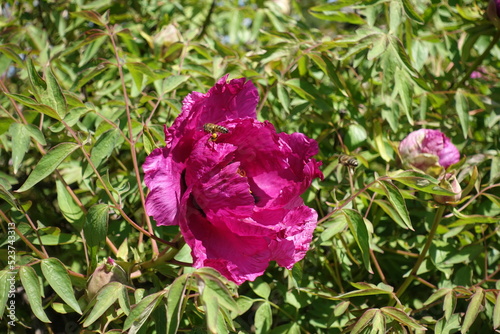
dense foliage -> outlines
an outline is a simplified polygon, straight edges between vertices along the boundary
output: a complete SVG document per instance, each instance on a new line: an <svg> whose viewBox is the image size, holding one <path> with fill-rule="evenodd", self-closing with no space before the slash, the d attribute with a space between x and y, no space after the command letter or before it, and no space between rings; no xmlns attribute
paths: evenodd
<svg viewBox="0 0 500 334"><path fill-rule="evenodd" d="M2 233L0 239L0 325L16 333L30 333L37 329L58 333L125 331L132 333L174 333L178 331L262 333L424 333L489 333L500 327L500 141L500 45L500 26L493 0L488 13L486 1L340 0L325 4L313 1L78 1L8 1L0 5L0 215ZM178 226L159 226L145 212L146 189L141 166L150 152L165 145L163 126L170 126L179 112L183 98L193 91L204 93L228 72L231 78L247 77L259 90L258 120L269 120L279 132L300 132L318 141L323 181L316 179L302 199L320 214L308 255L289 271L272 263L262 277L238 286L210 268L192 269L190 251L181 238ZM422 128L438 129L460 150L461 160L448 168L463 189L460 200L438 204L434 196L452 196L448 183L438 181L439 175L407 170L399 156L398 143L412 131ZM360 165L347 161L338 162L340 154L350 154Z"/></svg>

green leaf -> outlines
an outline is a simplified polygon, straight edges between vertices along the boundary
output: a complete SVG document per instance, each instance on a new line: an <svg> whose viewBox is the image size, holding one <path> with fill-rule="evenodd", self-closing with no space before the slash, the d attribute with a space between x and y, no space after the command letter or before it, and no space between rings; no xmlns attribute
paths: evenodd
<svg viewBox="0 0 500 334"><path fill-rule="evenodd" d="M455 310L457 302L457 298L455 293L453 290L449 290L444 297L443 306L443 310L445 313L445 319L449 320Z"/></svg>
<svg viewBox="0 0 500 334"><path fill-rule="evenodd" d="M417 330L426 330L426 328L418 323L417 321L406 314L406 313L401 310L394 307L385 307L381 308L381 310L384 314L404 325L408 327L410 327Z"/></svg>
<svg viewBox="0 0 500 334"><path fill-rule="evenodd" d="M495 329L499 327L500 327L500 293L497 293L496 301L495 304L493 312L493 328Z"/></svg>
<svg viewBox="0 0 500 334"><path fill-rule="evenodd" d="M398 67L395 74L395 90L398 94L401 99L401 103L403 107L409 123L413 125L414 121L412 111L413 113L412 102L412 94L413 88L410 84L409 78L407 76L406 71L405 71Z"/></svg>
<svg viewBox="0 0 500 334"><path fill-rule="evenodd" d="M413 231L414 230L411 223L408 210L406 206L406 203L398 188L391 183L387 181L379 180L379 182L382 186L382 187L392 206L396 211L403 221L407 228Z"/></svg>
<svg viewBox="0 0 500 334"><path fill-rule="evenodd" d="M424 303L424 305L428 305L441 298L443 298L446 294L450 292L452 290L449 288L443 288L439 289L430 296Z"/></svg>
<svg viewBox="0 0 500 334"><path fill-rule="evenodd" d="M9 271L5 270L1 270L0 273L0 319L2 319L4 315L4 311L6 307L8 308L12 306L8 304L10 290L11 285L12 287L12 283L15 287L15 275L11 274Z"/></svg>
<svg viewBox="0 0 500 334"><path fill-rule="evenodd" d="M4 200L10 205L14 208L19 209L17 204L16 202L16 198L12 195L8 189L11 186L5 183L7 182L3 183L4 179L0 178L0 198ZM8 185L9 187L5 187ZM2 314L1 311L0 314Z"/></svg>
<svg viewBox="0 0 500 334"><path fill-rule="evenodd" d="M47 323L51 323L46 314L43 308L42 303L41 285L37 275L35 271L32 267L26 266L21 266L19 272L22 284L26 292L26 296L28 300L31 309L36 317L41 321Z"/></svg>
<svg viewBox="0 0 500 334"><path fill-rule="evenodd" d="M316 12L311 9L309 11L311 15L321 20L337 22L341 22L360 25L365 24L365 22L360 16L355 13L350 12L350 13L343 12L339 11L323 12Z"/></svg>
<svg viewBox="0 0 500 334"><path fill-rule="evenodd" d="M5 93L5 94L15 100L28 107L44 114L57 120L61 121L61 117L58 115L56 111L49 106L42 104L40 104L36 101L30 98L17 94L9 94Z"/></svg>
<svg viewBox="0 0 500 334"><path fill-rule="evenodd" d="M28 58L27 62L26 63L26 67L28 71L28 75L32 85L36 93L37 98L41 98L40 97L47 88L47 84L45 82L39 75L34 66L33 62L31 58Z"/></svg>
<svg viewBox="0 0 500 334"><path fill-rule="evenodd" d="M272 312L271 307L268 302L263 302L257 309L256 313L255 314L255 320L254 324L255 328L255 333L268 333L268 332L272 325Z"/></svg>
<svg viewBox="0 0 500 334"><path fill-rule="evenodd" d="M185 275L179 277L170 285L167 297L167 334L173 334L177 333L180 323L182 316L182 307L185 297L186 286L189 278Z"/></svg>
<svg viewBox="0 0 500 334"><path fill-rule="evenodd" d="M78 313L82 314L80 307L75 297L70 278L66 269L62 263L57 259L51 258L41 260L41 269L44 276L50 285L57 294L65 302L74 310Z"/></svg>
<svg viewBox="0 0 500 334"><path fill-rule="evenodd" d="M77 205L75 201L71 196L66 188L62 182L58 180L56 180L57 199L58 205L63 215L69 223L74 223L78 221L83 217L84 213L81 208Z"/></svg>
<svg viewBox="0 0 500 334"><path fill-rule="evenodd" d="M66 158L80 146L74 143L73 143L62 143L52 148L45 156L44 155L34 169L30 174L25 182L16 192L21 192L25 191L29 189L46 177L52 173L59 165Z"/></svg>
<svg viewBox="0 0 500 334"><path fill-rule="evenodd" d="M371 288L369 288L365 289L352 291L338 295L337 298L343 299L362 296L384 295L392 295L392 292L388 291L375 287Z"/></svg>
<svg viewBox="0 0 500 334"><path fill-rule="evenodd" d="M289 112L290 103L290 99L288 94L286 90L282 84L278 82L277 87L277 93L278 99L282 106L286 112Z"/></svg>
<svg viewBox="0 0 500 334"><path fill-rule="evenodd" d="M79 17L96 24L96 25L100 26L104 26L107 24L107 20L103 19L103 18L100 14L95 11L81 11L79 12L72 12L71 15L77 17Z"/></svg>
<svg viewBox="0 0 500 334"><path fill-rule="evenodd" d="M381 311L379 309L373 318L372 325L372 329L370 333L371 334L385 334L386 332L386 323L385 318Z"/></svg>
<svg viewBox="0 0 500 334"><path fill-rule="evenodd" d="M423 18L420 15L416 10L411 0L402 0L403 7L406 14L409 18L420 24L423 24L424 22Z"/></svg>
<svg viewBox="0 0 500 334"><path fill-rule="evenodd" d="M379 199L375 199L374 202L375 203L382 208L387 215L395 222L400 226L405 229L409 229L405 223L397 212L391 204L387 201Z"/></svg>
<svg viewBox="0 0 500 334"><path fill-rule="evenodd" d="M436 324L434 328L434 334L452 334L457 333L458 329L460 329L460 315L458 314L453 314L450 319L444 318L440 319Z"/></svg>
<svg viewBox="0 0 500 334"><path fill-rule="evenodd" d="M372 60L378 57L386 51L387 49L388 42L387 37L385 34L377 34L375 39L374 37L371 48L368 52L367 57L368 60Z"/></svg>
<svg viewBox="0 0 500 334"><path fill-rule="evenodd" d="M119 297L121 290L125 288L121 283L117 282L112 282L107 284L99 290L95 300L95 304L92 308L91 312L85 320L83 324L84 328L89 326L100 318L106 311Z"/></svg>
<svg viewBox="0 0 500 334"><path fill-rule="evenodd" d="M464 138L468 138L469 122L469 115L468 111L469 109L467 100L464 94L462 89L458 89L455 94L455 106L459 119L463 134Z"/></svg>
<svg viewBox="0 0 500 334"><path fill-rule="evenodd" d="M47 89L45 93L41 95L41 100L43 104L47 105L53 109L54 109L61 119L66 115L67 110L67 106L65 98L59 85L51 69L49 67L45 73L46 77Z"/></svg>
<svg viewBox="0 0 500 334"><path fill-rule="evenodd" d="M147 296L140 300L132 309L124 323L123 330L130 330L126 333L137 333L142 326L146 321L154 310L162 300L162 298L167 292L165 289L156 293Z"/></svg>
<svg viewBox="0 0 500 334"><path fill-rule="evenodd" d="M343 209L342 212L346 216L348 225L350 230L354 237L361 251L362 256L364 265L367 270L371 273L373 273L370 262L370 256L369 252L370 246L370 241L368 231L365 223L363 218L359 212L354 210L348 209Z"/></svg>
<svg viewBox="0 0 500 334"><path fill-rule="evenodd" d="M23 65L23 61L17 52L12 49L8 44L3 44L5 45L0 45L0 52L10 59L17 63L17 66L18 64L21 68ZM0 313L0 314L4 314L2 313Z"/></svg>
<svg viewBox="0 0 500 334"><path fill-rule="evenodd" d="M35 126L31 124L27 124L26 129L31 137L40 144L42 145L46 145L46 141L44 136L42 132Z"/></svg>
<svg viewBox="0 0 500 334"><path fill-rule="evenodd" d="M104 160L108 158L112 153L117 143L120 136L118 129L111 129L100 136L99 138L93 147L90 154L91 160L96 169L98 168ZM83 174L84 179L89 177L93 172L93 170L90 165L88 165Z"/></svg>
<svg viewBox="0 0 500 334"><path fill-rule="evenodd" d="M480 311L484 298L484 290L480 287L476 287L476 290L471 299L467 308L461 329L461 333L463 334L467 333L477 317Z"/></svg>
<svg viewBox="0 0 500 334"><path fill-rule="evenodd" d="M86 241L89 247L98 247L105 241L107 233L108 225L109 213L108 215L109 208L107 204L96 204L90 208L87 214L87 218L84 227L84 233Z"/></svg>
<svg viewBox="0 0 500 334"><path fill-rule="evenodd" d="M391 179L397 181L415 189L428 193L433 194L451 196L456 194L450 191L439 186L439 181L426 174L420 172L414 171L398 171L396 172L388 173Z"/></svg>
<svg viewBox="0 0 500 334"><path fill-rule="evenodd" d="M363 313L363 314L358 320L353 327L351 331L352 334L357 334L362 332L369 324L375 315L380 312L378 309L368 309L368 310Z"/></svg>
<svg viewBox="0 0 500 334"><path fill-rule="evenodd" d="M396 0L397 1L390 1L389 10L389 33L394 35L397 31L401 23L402 19L402 6L401 2Z"/></svg>
<svg viewBox="0 0 500 334"><path fill-rule="evenodd" d="M183 75L171 75L161 81L155 81L155 86L158 82L160 85L157 89L158 94L162 95L168 93L172 91L188 80L191 76Z"/></svg>
<svg viewBox="0 0 500 334"><path fill-rule="evenodd" d="M259 296L267 300L269 298L271 291L270 285L260 279L258 279L250 284L253 291Z"/></svg>
<svg viewBox="0 0 500 334"><path fill-rule="evenodd" d="M12 163L14 174L17 174L19 168L23 160L25 155L29 148L30 138L29 132L24 124L16 123L12 123L9 128L9 133L12 138Z"/></svg>

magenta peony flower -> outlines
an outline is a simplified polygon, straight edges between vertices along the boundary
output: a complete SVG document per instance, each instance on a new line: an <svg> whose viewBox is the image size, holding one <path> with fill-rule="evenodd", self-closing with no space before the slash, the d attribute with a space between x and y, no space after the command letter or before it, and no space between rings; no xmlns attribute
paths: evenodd
<svg viewBox="0 0 500 334"><path fill-rule="evenodd" d="M460 154L458 150L444 134L440 130L420 129L409 134L399 145L399 151L404 164L431 174L439 174L439 171L446 168L460 160Z"/></svg>
<svg viewBox="0 0 500 334"><path fill-rule="evenodd" d="M147 213L155 218L157 225L179 225L185 240L191 248L195 268L206 266L213 267L229 279L239 284L262 275L271 260L282 266L289 268L304 257L312 238L312 234L317 222L317 212L304 205L300 196L310 185L315 177L324 177L318 167L322 164L311 158L318 152L317 142L300 133L286 134L277 132L271 123L256 121L256 108L258 101L258 94L255 86L244 78L227 81L227 75L205 94L193 92L184 99L182 111L171 127L165 129L166 147L154 150L147 158L143 166L146 184L150 190L146 203Z"/></svg>

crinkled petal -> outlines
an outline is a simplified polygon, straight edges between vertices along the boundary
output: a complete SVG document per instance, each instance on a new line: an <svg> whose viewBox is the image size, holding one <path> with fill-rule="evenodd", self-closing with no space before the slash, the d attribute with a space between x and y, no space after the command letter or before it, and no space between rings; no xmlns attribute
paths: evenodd
<svg viewBox="0 0 500 334"><path fill-rule="evenodd" d="M177 138L192 136L193 131L202 131L205 123L219 123L224 121L245 118L256 118L256 108L259 99L257 90L251 81L246 81L246 78L234 79L228 82L227 81L228 74L222 78L205 94L194 92L190 93L183 101L182 113L177 117L172 126L167 130L166 139L168 143L176 144Z"/></svg>
<svg viewBox="0 0 500 334"><path fill-rule="evenodd" d="M168 149L165 148L156 149L147 157L143 167L145 174L144 180L150 191L146 199L146 212L155 219L158 225L175 225L179 224L178 217L179 204L182 195L181 182L181 176L183 165L172 161L168 154Z"/></svg>
<svg viewBox="0 0 500 334"><path fill-rule="evenodd" d="M312 235L317 223L317 215L316 211L303 205L290 210L284 218L281 224L282 229L275 240L271 241L270 248L272 253L271 260L275 260L279 265L289 269L297 262L303 259L308 250L312 239Z"/></svg>
<svg viewBox="0 0 500 334"><path fill-rule="evenodd" d="M224 226L215 226L202 216L202 214L192 206L188 206L187 215L181 225L181 231L187 243L191 248L194 261L194 267L199 268L205 266L209 266L216 269L229 279L239 284L247 280L253 281L257 277L263 274L269 263L270 253L267 241L263 238L259 236L241 236Z"/></svg>

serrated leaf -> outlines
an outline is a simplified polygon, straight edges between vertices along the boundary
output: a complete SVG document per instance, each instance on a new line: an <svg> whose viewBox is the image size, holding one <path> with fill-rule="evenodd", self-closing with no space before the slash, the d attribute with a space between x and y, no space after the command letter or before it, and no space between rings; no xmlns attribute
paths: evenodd
<svg viewBox="0 0 500 334"><path fill-rule="evenodd" d="M377 309L370 309L366 311L365 311L362 316L361 316L353 327L351 331L352 334L357 334L362 332L369 324L373 318L377 313L377 312L381 312Z"/></svg>
<svg viewBox="0 0 500 334"><path fill-rule="evenodd" d="M66 269L62 263L57 259L51 258L41 260L41 269L44 276L50 285L57 294L65 302L74 310L78 313L82 314L80 307L75 297L70 278Z"/></svg>
<svg viewBox="0 0 500 334"><path fill-rule="evenodd" d="M404 312L401 310L394 307L385 307L381 308L382 312L391 318L408 327L410 327L417 330L426 330L426 328L418 323L417 321L409 316Z"/></svg>
<svg viewBox="0 0 500 334"><path fill-rule="evenodd" d="M354 210L348 209L343 209L342 212L346 216L348 225L350 230L354 237L361 251L364 265L367 270L371 273L373 273L371 268L369 251L370 247L369 242L369 236L367 228L363 218L360 213Z"/></svg>
<svg viewBox="0 0 500 334"><path fill-rule="evenodd" d="M124 288L122 284L118 282L111 282L102 287L95 298L95 303L90 313L83 323L83 327L87 327L99 319L106 311L118 298L121 292L122 288Z"/></svg>
<svg viewBox="0 0 500 334"><path fill-rule="evenodd" d="M398 188L391 183L386 181L380 180L379 179L379 183L383 186L382 187L392 206L396 211L401 218L408 229L414 230L412 226L408 210L406 206L406 203Z"/></svg>
<svg viewBox="0 0 500 334"><path fill-rule="evenodd" d="M468 333L468 331L476 319L481 309L482 304L484 299L484 290L480 287L476 287L476 290L471 299L467 308L464 319L462 324L461 331L462 334Z"/></svg>
<svg viewBox="0 0 500 334"><path fill-rule="evenodd" d="M73 143L62 143L52 148L45 156L44 155L34 169L30 174L25 182L16 192L21 192L25 191L29 189L46 177L52 173L59 165L66 158L80 146L74 143Z"/></svg>
<svg viewBox="0 0 500 334"><path fill-rule="evenodd" d="M30 307L36 317L41 321L47 323L51 323L46 314L43 308L42 301L41 287L40 282L37 275L35 271L32 267L26 266L21 266L19 272L22 284L26 292L26 296L28 299Z"/></svg>
<svg viewBox="0 0 500 334"><path fill-rule="evenodd" d="M468 109L469 109L467 100L462 90L458 89L455 94L455 106L457 114L458 115L463 134L464 138L468 137L469 122L469 118Z"/></svg>
<svg viewBox="0 0 500 334"><path fill-rule="evenodd" d="M89 247L99 247L101 243L105 241L107 233L108 225L109 214L108 213L109 209L108 205L104 204L96 204L90 208L87 214L87 218L84 226L84 230L85 238Z"/></svg>
<svg viewBox="0 0 500 334"><path fill-rule="evenodd" d="M24 124L16 123L12 123L9 128L9 133L12 138L12 163L14 174L17 174L19 168L23 160L25 155L29 148L30 138L29 132Z"/></svg>

